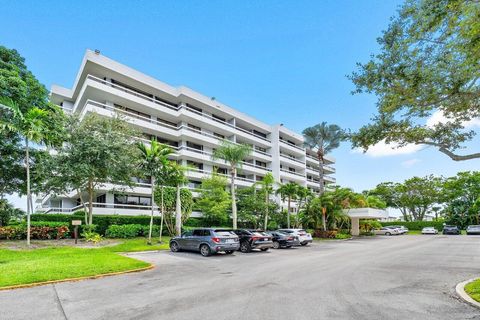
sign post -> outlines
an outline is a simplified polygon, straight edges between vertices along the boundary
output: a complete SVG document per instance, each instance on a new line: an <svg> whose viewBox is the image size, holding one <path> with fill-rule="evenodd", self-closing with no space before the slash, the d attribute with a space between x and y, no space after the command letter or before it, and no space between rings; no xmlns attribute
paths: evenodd
<svg viewBox="0 0 480 320"><path fill-rule="evenodd" d="M74 232L75 244L77 244L78 238L78 226L82 224L82 221L80 220L72 220L71 222L74 227Z"/></svg>

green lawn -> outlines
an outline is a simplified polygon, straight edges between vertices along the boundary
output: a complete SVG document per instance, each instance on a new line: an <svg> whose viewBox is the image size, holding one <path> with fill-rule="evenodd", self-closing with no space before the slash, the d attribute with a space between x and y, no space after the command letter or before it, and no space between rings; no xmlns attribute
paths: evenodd
<svg viewBox="0 0 480 320"><path fill-rule="evenodd" d="M153 239L152 245L148 245L145 238L126 239L124 240L122 239L123 242L117 245L109 247L105 247L105 251L106 250L113 252L135 252L142 251L165 250L169 250L169 243L170 237L162 237L162 244L158 244L158 239Z"/></svg>
<svg viewBox="0 0 480 320"><path fill-rule="evenodd" d="M28 284L52 280L58 280L98 275L115 272L131 270L149 266L151 264L121 255L118 252L132 252L154 250L168 250L169 237L165 237L162 244L158 244L157 239L154 240L153 245L148 245L145 238L125 239L116 239L122 243L111 246L101 246L101 242L98 248L84 248L74 247L70 245L56 246L49 241L52 246L34 249L27 249L11 250L0 247L0 288L13 285Z"/></svg>
<svg viewBox="0 0 480 320"><path fill-rule="evenodd" d="M470 283L465 286L465 292L470 295L473 299L479 302L480 302L480 279L478 279Z"/></svg>

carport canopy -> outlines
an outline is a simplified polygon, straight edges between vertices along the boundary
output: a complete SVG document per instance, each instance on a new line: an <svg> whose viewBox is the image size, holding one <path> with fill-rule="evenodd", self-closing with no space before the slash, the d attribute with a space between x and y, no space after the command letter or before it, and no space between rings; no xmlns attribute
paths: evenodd
<svg viewBox="0 0 480 320"><path fill-rule="evenodd" d="M344 212L350 217L351 221L351 236L357 236L360 234L359 225L359 219L375 219L388 218L388 212L382 209L366 208L356 208L354 209L345 209Z"/></svg>

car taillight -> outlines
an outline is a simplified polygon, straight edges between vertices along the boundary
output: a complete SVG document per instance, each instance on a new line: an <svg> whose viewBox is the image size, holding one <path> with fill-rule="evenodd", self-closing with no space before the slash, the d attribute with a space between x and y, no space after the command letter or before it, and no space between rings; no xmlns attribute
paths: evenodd
<svg viewBox="0 0 480 320"><path fill-rule="evenodd" d="M289 237L288 240L294 240L294 237Z"/></svg>
<svg viewBox="0 0 480 320"><path fill-rule="evenodd" d="M255 237L255 236L251 238L253 242L254 241L255 241L259 239L259 237Z"/></svg>
<svg viewBox="0 0 480 320"><path fill-rule="evenodd" d="M216 243L220 243L220 238L216 237L212 237L212 241Z"/></svg>

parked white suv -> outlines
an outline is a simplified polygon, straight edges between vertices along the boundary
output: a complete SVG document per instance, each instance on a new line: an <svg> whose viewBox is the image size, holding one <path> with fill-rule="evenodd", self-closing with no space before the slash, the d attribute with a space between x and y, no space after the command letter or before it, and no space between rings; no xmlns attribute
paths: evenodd
<svg viewBox="0 0 480 320"><path fill-rule="evenodd" d="M309 243L312 243L313 241L312 235L309 233L307 233L305 229L279 229L278 231L290 234L296 237L297 240L300 245L305 246Z"/></svg>

